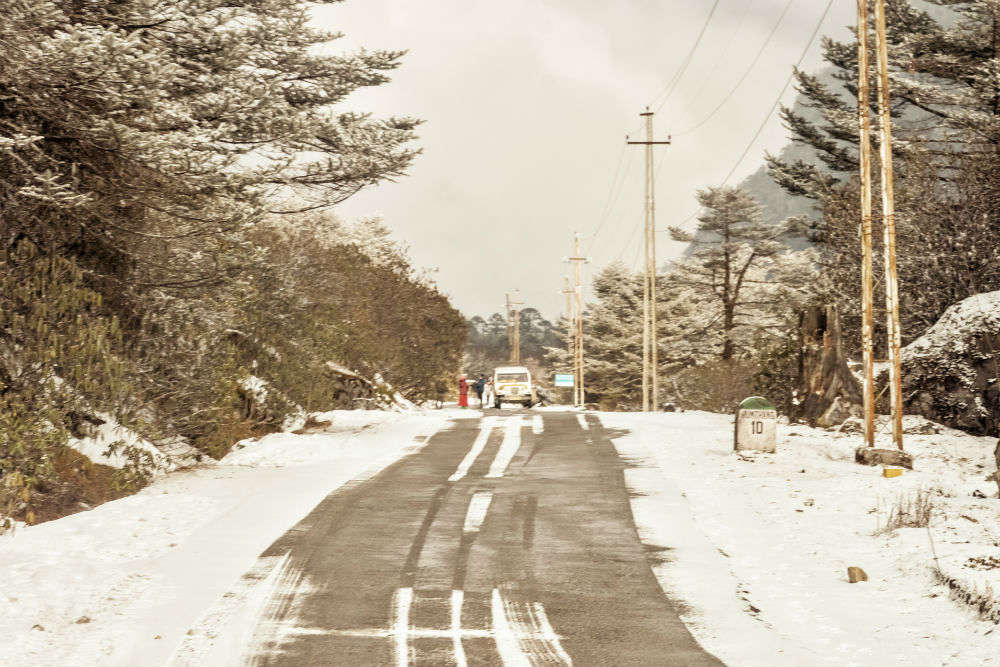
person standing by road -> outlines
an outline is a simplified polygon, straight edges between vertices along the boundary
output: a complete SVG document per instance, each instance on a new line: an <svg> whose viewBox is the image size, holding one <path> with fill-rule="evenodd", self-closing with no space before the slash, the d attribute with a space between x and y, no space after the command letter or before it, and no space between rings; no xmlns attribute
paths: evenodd
<svg viewBox="0 0 1000 667"><path fill-rule="evenodd" d="M480 374L473 387L478 399L480 409L484 408L483 397L486 381L484 375Z"/></svg>
<svg viewBox="0 0 1000 667"><path fill-rule="evenodd" d="M465 374L461 374L459 381L459 407L464 408L468 408L468 394L469 386Z"/></svg>
<svg viewBox="0 0 1000 667"><path fill-rule="evenodd" d="M495 390L493 378L491 377L487 379L484 389L483 398L483 407L494 404L496 395L495 394Z"/></svg>

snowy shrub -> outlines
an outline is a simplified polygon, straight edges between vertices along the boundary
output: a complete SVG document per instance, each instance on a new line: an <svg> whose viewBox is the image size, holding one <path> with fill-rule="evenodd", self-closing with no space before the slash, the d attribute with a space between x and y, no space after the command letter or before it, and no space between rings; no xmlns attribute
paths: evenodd
<svg viewBox="0 0 1000 667"><path fill-rule="evenodd" d="M0 482L0 513L33 522L36 500L60 481L52 462L82 418L96 408L124 418L133 412L132 387L128 381L129 364L121 358L121 334L117 319L104 313L100 295L84 286L84 273L72 260L43 255L26 240L0 257Z"/></svg>
<svg viewBox="0 0 1000 667"><path fill-rule="evenodd" d="M889 506L884 523L880 522L875 534L888 533L902 527L914 527L919 528L928 526L932 515L935 509L934 494L932 490L922 488L908 493L902 494L893 502Z"/></svg>
<svg viewBox="0 0 1000 667"><path fill-rule="evenodd" d="M5 4L0 27L0 227L5 254L0 260L0 513L30 518L35 503L69 485L100 484L135 489L148 478L142 453L127 452L124 472L88 468L64 452L67 439L96 412L110 414L152 442L182 438L204 453L220 456L237 440L286 425L301 409L325 408L331 395L323 363L336 358L369 377L379 370L396 390L414 399L434 392L434 380L458 370L465 323L425 273L418 272L378 220L347 230L330 216L304 213L334 206L363 188L402 176L419 151L411 145L419 121L403 116L384 117L336 108L355 89L384 84L404 53L375 49L344 53L328 47L340 34L312 27L313 4L301 0L150 2L144 0L22 1ZM247 413L241 377L262 377L273 390ZM232 339L231 330L245 333L243 343Z"/></svg>

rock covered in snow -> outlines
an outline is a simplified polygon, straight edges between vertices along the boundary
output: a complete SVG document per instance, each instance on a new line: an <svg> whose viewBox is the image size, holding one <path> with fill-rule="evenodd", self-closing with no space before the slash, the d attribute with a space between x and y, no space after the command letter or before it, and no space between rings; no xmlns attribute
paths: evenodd
<svg viewBox="0 0 1000 667"><path fill-rule="evenodd" d="M972 296L950 307L930 329L902 351L904 398L908 412L916 412L936 421L977 434L996 434L1000 424L1000 315L1000 291Z"/></svg>

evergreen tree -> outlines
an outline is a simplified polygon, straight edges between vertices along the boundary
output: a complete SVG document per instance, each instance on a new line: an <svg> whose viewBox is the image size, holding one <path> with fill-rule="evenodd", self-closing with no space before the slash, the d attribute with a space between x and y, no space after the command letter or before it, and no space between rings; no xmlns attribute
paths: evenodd
<svg viewBox="0 0 1000 667"><path fill-rule="evenodd" d="M698 200L704 209L700 217L696 236L672 227L671 232L674 240L691 242L692 248L687 259L676 267L673 281L707 300L713 313L706 327L715 330L721 335L720 359L728 361L737 354L741 339L748 330L762 328L765 306L774 302L766 287L778 283L777 277L767 272L774 267L772 260L785 248L775 240L784 230L761 222L761 207L749 194L738 188L722 186L699 191Z"/></svg>
<svg viewBox="0 0 1000 667"><path fill-rule="evenodd" d="M631 271L622 263L616 262L602 269L595 277L593 283L594 301L586 305L584 319L585 385L588 399L602 403L609 408L636 408L641 405L643 334L642 330L643 286L642 276ZM657 277L659 375L665 381L681 370L704 362L713 356L706 332L710 310L703 302L703 297L677 282L671 273ZM546 361L551 368L567 371L572 368L572 360L565 343L566 321L561 319L557 328L559 342L547 349ZM675 393L673 389L664 387L664 397Z"/></svg>
<svg viewBox="0 0 1000 667"><path fill-rule="evenodd" d="M225 277L240 264L231 251L242 243L238 232L270 207L267 197L279 192L296 193L299 208L333 205L368 185L402 174L416 152L406 146L416 122L406 118L379 120L366 115L331 109L358 88L384 83L402 53L382 51L335 55L316 49L340 36L315 28L309 21L309 4L300 0L267 0L262 2L133 0L23 0L6 8L0 24L0 87L0 231L7 244L24 237L46 251L75 256L114 284L113 292L136 281L168 287L194 286Z"/></svg>
<svg viewBox="0 0 1000 667"><path fill-rule="evenodd" d="M900 278L901 320L904 343L916 337L937 320L950 305L973 294L1000 288L1000 248L990 240L1000 235L1000 217L994 204L1000 197L1000 188L994 176L1000 164L1000 82L993 73L999 66L1000 7L992 0L931 0L930 7L903 0L891 0L888 11L896 167L898 264ZM832 68L829 75L817 76L797 71L800 96L797 106L781 112L794 142L812 149L814 160L767 157L771 174L791 195L812 198L821 218L796 220L818 246L824 302L839 303L847 341L860 342L860 243L858 239L857 130L855 115L857 44L826 40L823 55ZM876 170L875 275L883 272ZM876 317L876 353L884 353L884 324ZM876 289L876 306L882 305L884 295Z"/></svg>

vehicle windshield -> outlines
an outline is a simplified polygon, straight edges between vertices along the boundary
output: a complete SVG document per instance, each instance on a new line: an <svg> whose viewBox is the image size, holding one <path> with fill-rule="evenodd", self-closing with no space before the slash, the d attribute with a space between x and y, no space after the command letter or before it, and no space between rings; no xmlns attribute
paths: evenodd
<svg viewBox="0 0 1000 667"><path fill-rule="evenodd" d="M513 382L518 382L525 383L529 381L527 373L499 373L496 377L496 383Z"/></svg>

